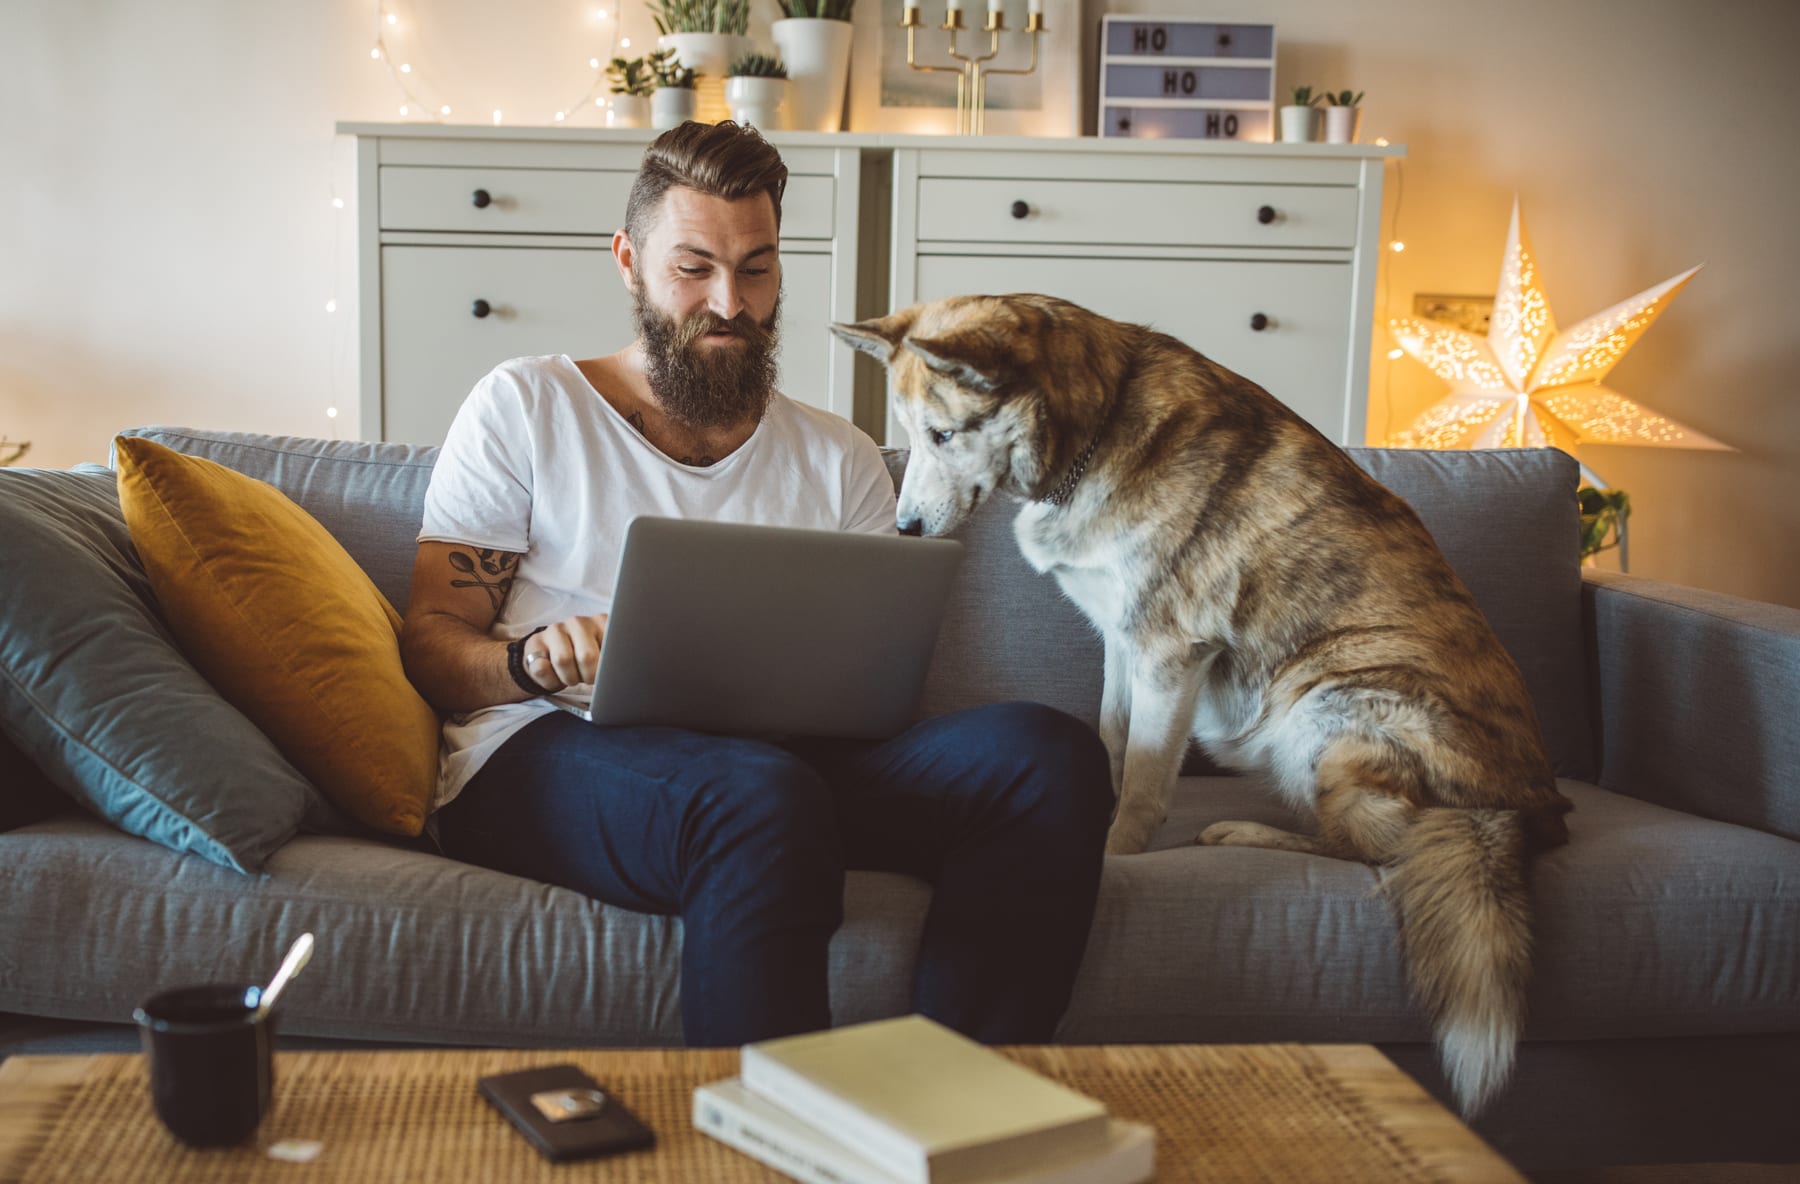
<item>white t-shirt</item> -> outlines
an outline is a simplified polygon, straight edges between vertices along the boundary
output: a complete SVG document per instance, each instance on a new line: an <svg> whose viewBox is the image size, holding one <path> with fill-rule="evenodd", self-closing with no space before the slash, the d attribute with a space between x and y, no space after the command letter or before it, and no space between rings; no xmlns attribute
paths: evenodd
<svg viewBox="0 0 1800 1184"><path fill-rule="evenodd" d="M643 515L878 533L895 531L896 496L878 446L845 418L775 395L754 434L732 454L710 467L684 466L656 449L593 387L567 355L546 355L503 362L476 384L451 426L428 486L419 538L521 554L510 589L489 634L508 641L566 617L609 612L627 527ZM451 801L497 747L526 724L558 707L543 698L452 716L444 727L436 807ZM593 688L584 686L561 692L559 702L584 710Z"/></svg>

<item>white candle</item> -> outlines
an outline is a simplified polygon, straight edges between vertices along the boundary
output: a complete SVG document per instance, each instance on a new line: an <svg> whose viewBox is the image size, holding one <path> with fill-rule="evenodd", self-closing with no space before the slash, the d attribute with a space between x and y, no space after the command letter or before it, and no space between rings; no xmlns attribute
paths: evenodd
<svg viewBox="0 0 1800 1184"><path fill-rule="evenodd" d="M998 13L1002 12L1003 0L988 0L988 11L991 13Z"/></svg>
<svg viewBox="0 0 1800 1184"><path fill-rule="evenodd" d="M1042 14L1042 0L1028 0L1028 14Z"/></svg>
<svg viewBox="0 0 1800 1184"><path fill-rule="evenodd" d="M919 8L918 0L905 0L904 8L909 11L915 11Z"/></svg>
<svg viewBox="0 0 1800 1184"><path fill-rule="evenodd" d="M961 11L962 5L962 0L948 0L948 10L951 12L957 12Z"/></svg>

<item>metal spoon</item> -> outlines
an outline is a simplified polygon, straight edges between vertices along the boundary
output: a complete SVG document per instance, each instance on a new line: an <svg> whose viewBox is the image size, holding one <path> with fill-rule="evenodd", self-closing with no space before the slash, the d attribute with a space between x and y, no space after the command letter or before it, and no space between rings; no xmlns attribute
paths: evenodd
<svg viewBox="0 0 1800 1184"><path fill-rule="evenodd" d="M273 1006L277 997L289 980L305 966L311 955L314 943L313 933L307 932L300 935L290 948L270 983L265 987L252 986L246 990L245 1005L255 1009L254 1019L260 1020Z"/></svg>

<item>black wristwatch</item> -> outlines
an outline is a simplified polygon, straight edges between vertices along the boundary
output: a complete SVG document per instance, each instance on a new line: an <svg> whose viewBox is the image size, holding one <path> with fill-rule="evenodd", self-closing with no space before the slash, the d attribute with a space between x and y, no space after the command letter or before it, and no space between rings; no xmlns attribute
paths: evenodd
<svg viewBox="0 0 1800 1184"><path fill-rule="evenodd" d="M541 626L529 633L508 643L506 648L508 673L518 686L534 697L541 697L552 692L534 680L524 667L524 650L526 642L533 636L544 631L547 626Z"/></svg>

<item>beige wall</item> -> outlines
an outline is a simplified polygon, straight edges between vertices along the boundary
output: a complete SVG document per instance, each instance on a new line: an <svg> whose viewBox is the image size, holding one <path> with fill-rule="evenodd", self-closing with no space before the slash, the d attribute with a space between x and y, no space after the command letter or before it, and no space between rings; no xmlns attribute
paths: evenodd
<svg viewBox="0 0 1800 1184"><path fill-rule="evenodd" d="M1436 0L1211 0L1203 6L1166 0L1085 1L1081 10L1089 59L1099 15L1110 10L1274 22L1281 33L1281 80L1366 90L1365 134L1409 145L1406 163L1389 168L1389 215L1407 245L1382 280L1394 312L1407 311L1413 291L1492 292L1513 194L1520 195L1556 315L1567 325L1701 261L1706 267L1610 378L1620 391L1739 448L1734 455L1592 447L1582 459L1634 495L1633 571L1800 607L1800 336L1790 275L1800 256L1792 193L1800 188L1800 113L1787 64L1800 38L1800 7L1789 0ZM331 196L351 197L350 146L330 134L335 119L393 119L398 99L368 57L372 4L169 0L155 5L15 0L0 6L0 434L33 439L32 462L53 466L103 458L113 430L148 421L312 435L352 431L355 397L353 209L333 210ZM497 105L516 123L555 109L583 88L590 4L495 5L466 0L403 0L433 28L427 52L448 99L481 120ZM1371 390L1373 435L1433 401L1440 384L1412 360L1388 364L1379 338ZM1073 29L1073 4L1051 0L1052 28ZM642 39L648 25L634 2L626 31ZM758 0L759 26L773 13L772 0ZM1091 65L1083 108L1093 118Z"/></svg>

